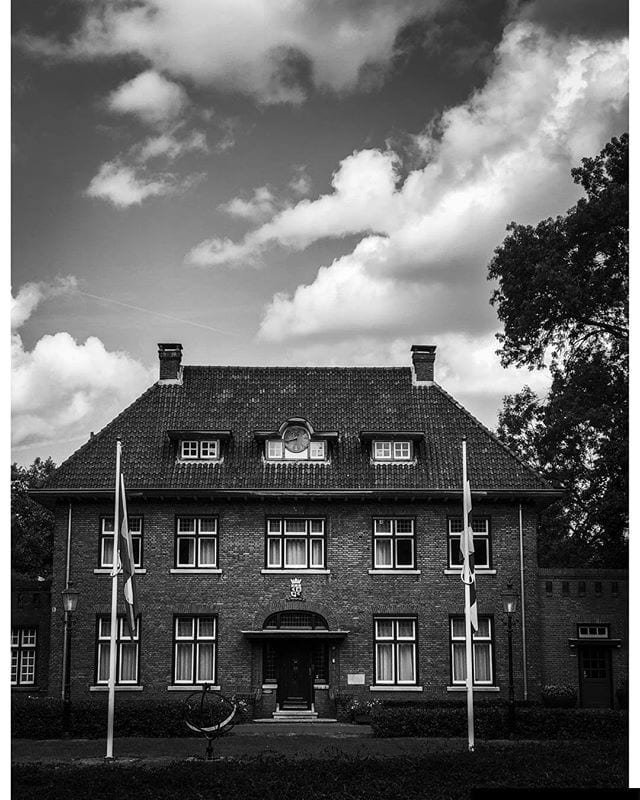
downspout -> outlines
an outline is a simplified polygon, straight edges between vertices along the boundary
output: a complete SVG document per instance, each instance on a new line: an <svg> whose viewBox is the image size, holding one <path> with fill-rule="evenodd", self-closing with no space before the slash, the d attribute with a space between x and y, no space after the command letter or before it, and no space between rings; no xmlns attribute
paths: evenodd
<svg viewBox="0 0 640 800"><path fill-rule="evenodd" d="M67 653L69 618L69 613L65 611L64 616L63 643L62 685L62 699L65 700L65 696L66 674L69 667L67 663ZM67 538L66 555L65 578L65 589L69 589L70 575L71 536L72 522L72 504L69 499L68 506L68 519Z"/></svg>
<svg viewBox="0 0 640 800"><path fill-rule="evenodd" d="M528 699L527 661L526 630L525 605L524 561L523 528L522 503L519 503L519 529L520 551L520 572L521 598L522 650L523 672L523 695L524 701Z"/></svg>

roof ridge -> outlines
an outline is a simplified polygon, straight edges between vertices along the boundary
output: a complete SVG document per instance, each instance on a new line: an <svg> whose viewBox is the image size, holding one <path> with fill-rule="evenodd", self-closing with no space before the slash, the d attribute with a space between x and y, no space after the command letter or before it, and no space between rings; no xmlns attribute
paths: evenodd
<svg viewBox="0 0 640 800"><path fill-rule="evenodd" d="M496 434L478 419L441 386L437 383L433 382L432 386L440 391L441 394L464 413L473 423L489 436L502 448L514 458L528 471L549 486L549 488L555 488L549 480L543 475L532 467L518 454L501 441Z"/></svg>

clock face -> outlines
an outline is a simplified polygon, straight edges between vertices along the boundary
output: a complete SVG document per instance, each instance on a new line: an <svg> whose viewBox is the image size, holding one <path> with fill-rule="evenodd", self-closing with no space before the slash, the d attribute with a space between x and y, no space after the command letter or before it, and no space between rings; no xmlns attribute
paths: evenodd
<svg viewBox="0 0 640 800"><path fill-rule="evenodd" d="M309 444L309 435L307 430L300 426L289 426L284 433L284 445L290 452L299 453L306 449Z"/></svg>

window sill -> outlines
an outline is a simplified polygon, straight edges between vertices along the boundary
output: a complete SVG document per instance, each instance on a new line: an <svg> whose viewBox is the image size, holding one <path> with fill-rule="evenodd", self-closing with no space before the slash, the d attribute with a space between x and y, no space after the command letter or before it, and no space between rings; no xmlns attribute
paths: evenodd
<svg viewBox="0 0 640 800"><path fill-rule="evenodd" d="M479 692L499 692L501 687L493 686L488 686L474 685L473 690L474 693ZM456 685L454 686L447 686L446 688L447 692L467 692L467 687L463 685Z"/></svg>
<svg viewBox="0 0 640 800"><path fill-rule="evenodd" d="M313 459L271 459L263 458L263 464L268 465L298 465L303 464L308 465L327 466L331 464L331 461L327 460Z"/></svg>
<svg viewBox="0 0 640 800"><path fill-rule="evenodd" d="M315 689L313 690L328 690L329 688L329 684L314 684L313 688Z"/></svg>
<svg viewBox="0 0 640 800"><path fill-rule="evenodd" d="M170 574L222 574L222 569L218 568L170 568Z"/></svg>
<svg viewBox="0 0 640 800"><path fill-rule="evenodd" d="M370 691L375 692L391 691L392 692L423 692L423 686L411 685L397 685L370 685L369 687Z"/></svg>
<svg viewBox="0 0 640 800"><path fill-rule="evenodd" d="M261 574L287 574L294 575L298 574L313 575L317 574L318 575L330 574L330 570L326 569L308 568L288 568L284 569L274 568L268 568L264 569L261 569Z"/></svg>
<svg viewBox="0 0 640 800"><path fill-rule="evenodd" d="M373 575L379 574L382 575L417 575L421 574L421 569L403 569L405 568L391 569L375 568L368 570L368 574Z"/></svg>
<svg viewBox="0 0 640 800"><path fill-rule="evenodd" d="M179 458L175 460L177 465L187 465L196 464L205 465L220 464L225 460L223 458L211 459L189 459Z"/></svg>
<svg viewBox="0 0 640 800"><path fill-rule="evenodd" d="M111 575L112 571L112 568L109 567L105 568L96 568L93 570L94 574L98 574ZM146 574L147 571L146 568L139 568L135 567L135 575Z"/></svg>
<svg viewBox="0 0 640 800"><path fill-rule="evenodd" d="M488 568L476 567L475 570L475 574L490 575L497 575L497 570ZM460 576L462 569L455 569L447 568L443 570L443 574L448 575L455 575Z"/></svg>
<svg viewBox="0 0 640 800"><path fill-rule="evenodd" d="M202 691L202 686L205 684L190 684L186 685L179 684L181 685L171 685L167 686L167 691L174 692L191 692ZM220 685L209 685L209 689L213 691L220 691Z"/></svg>
<svg viewBox="0 0 640 800"><path fill-rule="evenodd" d="M35 684L24 684L20 685L12 684L11 689L12 692L39 692L40 690L39 686Z"/></svg>
<svg viewBox="0 0 640 800"><path fill-rule="evenodd" d="M144 686L140 685L115 685L115 691L118 692L139 691L143 691ZM89 687L89 692L109 692L109 685L95 685Z"/></svg>
<svg viewBox="0 0 640 800"><path fill-rule="evenodd" d="M396 466L413 466L417 465L417 459L393 460L371 459L370 463L375 466L383 466L387 465Z"/></svg>

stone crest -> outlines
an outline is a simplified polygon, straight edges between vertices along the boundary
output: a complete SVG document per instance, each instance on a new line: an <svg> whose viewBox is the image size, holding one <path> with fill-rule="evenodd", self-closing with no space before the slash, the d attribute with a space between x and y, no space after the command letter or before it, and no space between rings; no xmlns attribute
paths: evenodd
<svg viewBox="0 0 640 800"><path fill-rule="evenodd" d="M290 578L290 590L289 599L302 599L302 578Z"/></svg>

